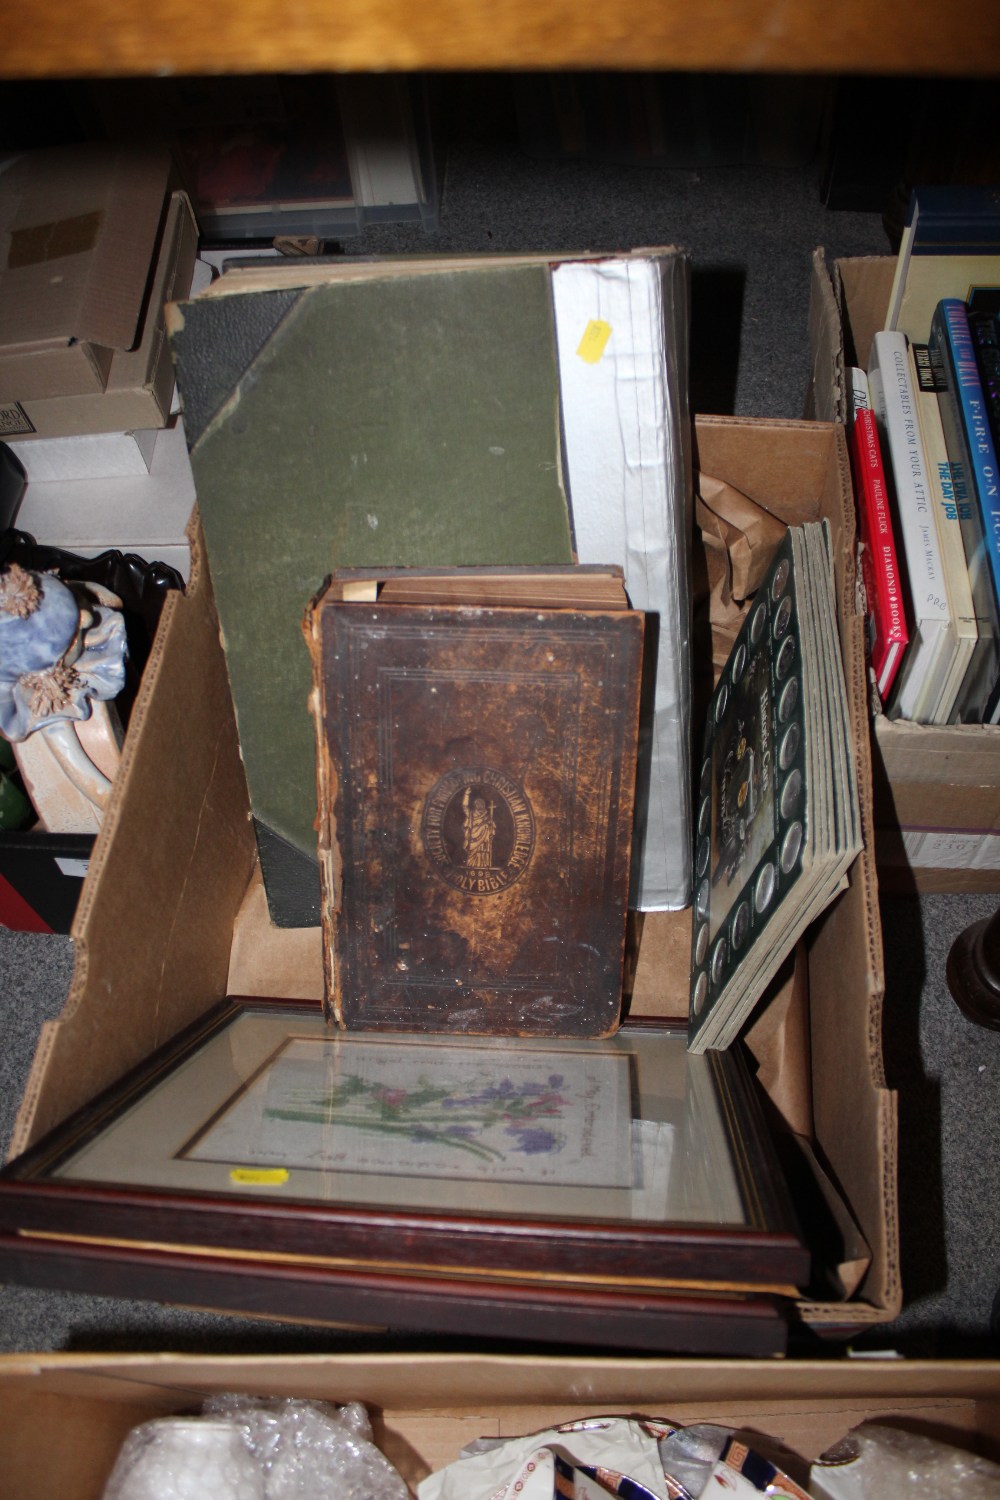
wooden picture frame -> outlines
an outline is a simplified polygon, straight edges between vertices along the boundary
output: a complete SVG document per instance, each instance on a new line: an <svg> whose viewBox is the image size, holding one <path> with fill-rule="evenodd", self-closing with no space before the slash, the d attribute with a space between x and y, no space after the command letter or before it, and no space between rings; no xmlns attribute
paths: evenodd
<svg viewBox="0 0 1000 1500"><path fill-rule="evenodd" d="M629 1023L610 1039L565 1041L347 1033L330 1030L315 1002L230 998L0 1172L0 1277L82 1290L132 1289L133 1295L332 1321L390 1321L394 1327L724 1352L775 1353L784 1343L780 1303L807 1280L809 1259L745 1068L737 1051L692 1057L679 1023Z"/></svg>

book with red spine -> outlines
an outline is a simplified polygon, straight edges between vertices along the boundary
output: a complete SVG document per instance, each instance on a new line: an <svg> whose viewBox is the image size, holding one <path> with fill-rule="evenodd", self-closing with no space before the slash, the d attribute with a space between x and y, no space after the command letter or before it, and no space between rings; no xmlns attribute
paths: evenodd
<svg viewBox="0 0 1000 1500"><path fill-rule="evenodd" d="M853 366L848 372L851 385L851 418L849 444L861 543L861 566L867 601L867 623L869 656L881 702L885 703L897 673L909 637L880 442L865 371Z"/></svg>

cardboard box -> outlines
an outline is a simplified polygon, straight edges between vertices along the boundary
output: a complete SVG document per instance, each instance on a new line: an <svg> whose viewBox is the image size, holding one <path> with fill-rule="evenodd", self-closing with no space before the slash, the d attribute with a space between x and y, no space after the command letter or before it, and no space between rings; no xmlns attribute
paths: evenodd
<svg viewBox="0 0 1000 1500"><path fill-rule="evenodd" d="M879 1419L996 1460L1000 1441L1000 1363L983 1361L740 1362L457 1355L328 1355L285 1357L186 1357L167 1354L117 1356L28 1354L0 1359L0 1394L6 1419L0 1429L0 1457L6 1492L23 1500L98 1500L127 1432L140 1421L198 1410L208 1396L233 1392L269 1398L294 1396L341 1403L359 1399L370 1412L376 1441L410 1486L457 1458L461 1447L477 1438L524 1433L597 1414L645 1415L679 1423L712 1422L772 1439L798 1458L787 1462L801 1483L805 1467L862 1421Z"/></svg>
<svg viewBox="0 0 1000 1500"><path fill-rule="evenodd" d="M137 226L142 224L143 201L159 194L152 237L132 235L116 223L115 232L121 237L116 255L93 271L107 282L103 294L112 302L123 302L125 290L132 298L130 332L123 317L119 344L96 346L103 379L82 389L68 389L56 374L46 381L33 380L30 390L14 377L3 389L21 393L0 399L0 437L26 440L32 436L62 438L86 434L113 433L162 427L169 420L174 389L174 372L162 314L166 303L186 294L191 285L197 250L197 226L186 194L172 193L164 211L166 173L151 175L150 181L136 203ZM120 286L116 279L121 263L128 272ZM0 298L5 289L0 277Z"/></svg>
<svg viewBox="0 0 1000 1500"><path fill-rule="evenodd" d="M886 718L875 700L872 704L875 841L879 880L885 889L951 892L1000 890L1000 726L924 726ZM845 422L848 404L845 368L854 363L866 368L872 337L884 324L895 266L895 257L856 257L829 262L820 248L813 257L810 315L812 374L806 405L808 414L827 421Z"/></svg>
<svg viewBox="0 0 1000 1500"><path fill-rule="evenodd" d="M16 526L42 543L89 557L113 548L174 567L186 582L191 561L186 531L195 501L195 488L181 419L159 431L150 471L127 477L40 483L33 481L27 487L16 516Z"/></svg>
<svg viewBox="0 0 1000 1500"><path fill-rule="evenodd" d="M68 437L11 440L8 445L22 465L29 483L65 483L80 479L103 479L148 474L151 467L159 428L109 433L91 433Z"/></svg>
<svg viewBox="0 0 1000 1500"><path fill-rule="evenodd" d="M74 924L78 963L64 1015L44 1029L22 1103L11 1151L17 1154L227 994L323 996L320 930L274 928L267 920L224 660L207 571L196 546L189 590L167 598L156 643L130 723L111 809L97 841ZM798 1052L787 1031L767 1064L777 1108L814 1139L817 1155L842 1190L872 1257L860 1284L845 1300L801 1301L798 1315L817 1332L848 1333L891 1319L899 1309L895 1160L896 1100L885 1086L880 1049L882 954L873 862L868 846L852 868L848 887L815 926L808 948L810 1034ZM871 835L871 798L861 619L856 612L852 500L844 431L836 425L707 418L696 423L698 462L704 471L734 484L790 522L830 518L866 847ZM632 1015L687 1016L690 946L690 911L645 915L632 994ZM89 1273L70 1248L62 1270L82 1288ZM329 1281L331 1319L351 1315L336 1297L336 1273Z"/></svg>
<svg viewBox="0 0 1000 1500"><path fill-rule="evenodd" d="M136 340L167 188L170 157L159 147L134 148L95 144L28 152L14 160L0 177L0 234L3 248L0 269L0 402L16 404L31 400L104 390L114 351L130 349Z"/></svg>

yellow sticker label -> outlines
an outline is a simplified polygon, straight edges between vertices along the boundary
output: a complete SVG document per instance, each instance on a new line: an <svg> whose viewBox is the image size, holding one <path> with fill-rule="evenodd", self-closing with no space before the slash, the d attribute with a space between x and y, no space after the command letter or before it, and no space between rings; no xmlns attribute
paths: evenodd
<svg viewBox="0 0 1000 1500"><path fill-rule="evenodd" d="M235 1168L230 1171L230 1178L233 1183L243 1185L283 1185L288 1181L289 1175L288 1170L279 1168L269 1169Z"/></svg>
<svg viewBox="0 0 1000 1500"><path fill-rule="evenodd" d="M604 320L590 320L587 325L577 351L578 356L586 362L592 364L598 363L602 356L612 333L611 325Z"/></svg>

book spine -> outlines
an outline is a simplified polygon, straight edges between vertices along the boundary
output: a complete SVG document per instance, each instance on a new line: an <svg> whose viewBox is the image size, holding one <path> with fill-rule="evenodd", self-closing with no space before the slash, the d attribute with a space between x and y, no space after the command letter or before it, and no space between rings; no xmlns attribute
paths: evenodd
<svg viewBox="0 0 1000 1500"><path fill-rule="evenodd" d="M965 548L959 516L959 504L968 503L954 475L948 453L939 411L937 379L928 346L911 343L910 350L912 380L926 462L929 492L936 520L946 587L957 639L956 657L932 722L947 723L951 721L979 640L979 629L971 592Z"/></svg>
<svg viewBox="0 0 1000 1500"><path fill-rule="evenodd" d="M939 384L939 406L944 434L957 484L968 498L960 508L972 593L977 613L991 622L994 645L994 665L974 700L961 703L963 717L988 717L1000 690L1000 678L994 668L1000 594L1000 476L965 303L950 297L938 303L932 322L929 350Z"/></svg>
<svg viewBox="0 0 1000 1500"><path fill-rule="evenodd" d="M896 330L919 214L916 191L912 191L908 202L906 218L897 256L885 325L885 330Z"/></svg>
<svg viewBox="0 0 1000 1500"><path fill-rule="evenodd" d="M949 662L947 637L951 622L935 520L928 491L925 460L910 376L907 337L895 331L875 334L869 373L873 404L888 457L896 503L895 513L907 572L912 620L911 647L897 685L892 709L901 717L926 721L932 705L937 702Z"/></svg>
<svg viewBox="0 0 1000 1500"><path fill-rule="evenodd" d="M851 371L852 421L850 437L850 451L862 547L861 563L867 597L870 658L880 698L885 702L894 681L909 637L880 443L865 374L857 369Z"/></svg>
<svg viewBox="0 0 1000 1500"><path fill-rule="evenodd" d="M986 407L987 417L995 450L1000 451L1000 321L994 313L978 312L969 309L968 319L974 346L976 359Z"/></svg>

